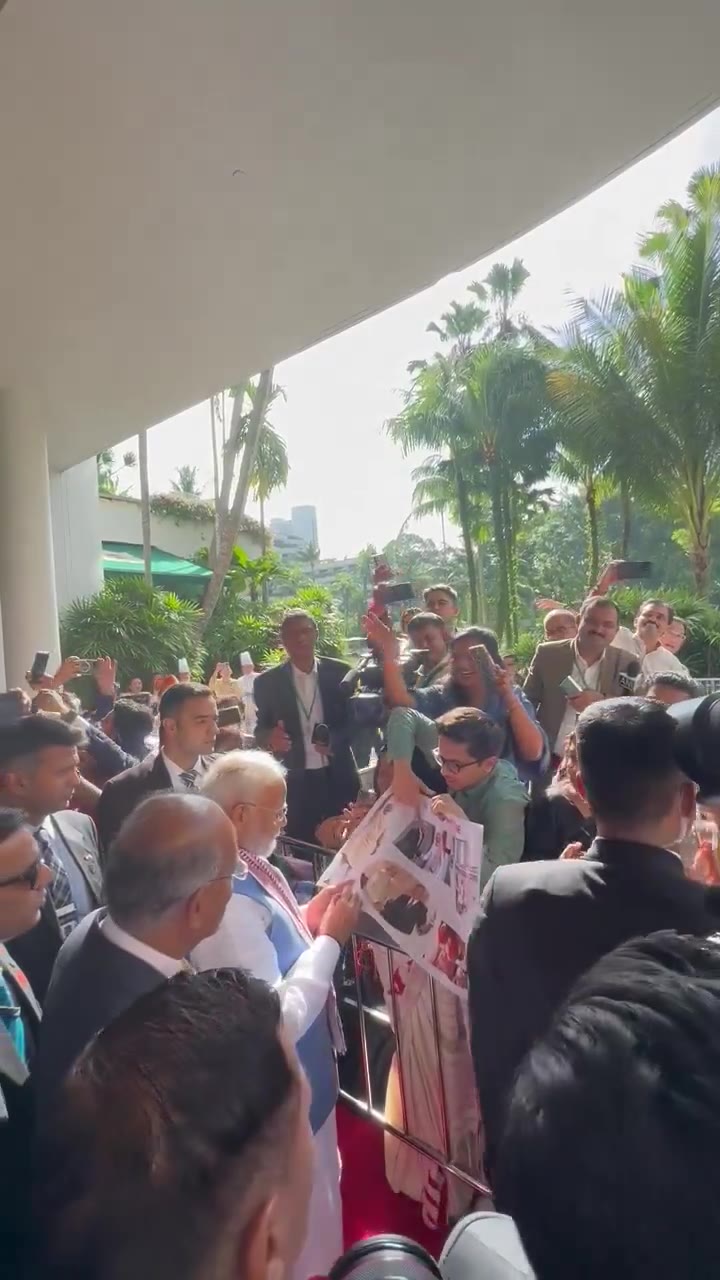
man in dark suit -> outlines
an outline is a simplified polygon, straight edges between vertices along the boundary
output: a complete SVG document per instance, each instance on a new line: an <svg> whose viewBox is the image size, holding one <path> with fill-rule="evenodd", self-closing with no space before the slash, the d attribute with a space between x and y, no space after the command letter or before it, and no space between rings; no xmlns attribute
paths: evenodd
<svg viewBox="0 0 720 1280"><path fill-rule="evenodd" d="M110 849L105 879L107 907L92 914L74 931L58 955L47 997L34 1076L40 1121L51 1107L56 1088L88 1041L138 997L185 967L187 953L217 930L231 893L232 877L238 864L233 826L219 807L206 798L189 793L150 796L128 819Z"/></svg>
<svg viewBox="0 0 720 1280"><path fill-rule="evenodd" d="M632 692L632 679L639 675L640 667L635 655L610 646L618 630L618 613L614 602L603 598L590 598L583 606L579 616L577 636L573 639L542 643L536 650L524 686L524 692L535 708L538 720L546 734L555 759L562 757L566 738L573 729L578 715L595 701ZM562 685L569 677L580 689L576 696L569 696Z"/></svg>
<svg viewBox="0 0 720 1280"><path fill-rule="evenodd" d="M254 693L257 709L256 741L259 745L273 752L287 767L288 836L315 844L315 829L323 819L339 813L357 797L359 779L351 749L348 698L340 683L349 670L346 663L330 658L316 656L317 628L312 616L298 609L285 614L281 628L281 636L289 661L255 677Z"/></svg>
<svg viewBox="0 0 720 1280"><path fill-rule="evenodd" d="M97 818L102 849L106 852L124 820L143 799L154 792L172 790L181 792L196 790L210 762L217 730L217 711L216 700L207 686L191 683L172 685L162 696L159 705L160 735L160 749L135 766L113 778L105 785L99 804Z"/></svg>
<svg viewBox="0 0 720 1280"><path fill-rule="evenodd" d="M626 940L665 929L703 936L720 928L720 890L686 879L681 859L672 849L687 831L695 816L696 785L681 773L674 759L675 722L662 706L634 697L597 702L580 716L576 729L580 780L597 827L597 838L583 859L527 863L498 869L488 884L468 949L469 998L473 1059L491 1161L502 1131L505 1101L522 1058L545 1029L575 981L602 956Z"/></svg>
<svg viewBox="0 0 720 1280"><path fill-rule="evenodd" d="M0 728L0 804L20 811L31 827L54 874L38 925L10 944L10 951L29 979L36 997L43 1002L53 963L63 941L85 916L100 904L102 887L96 830L90 817L67 809L78 782L78 748L83 744L83 729L53 716L37 714Z"/></svg>
<svg viewBox="0 0 720 1280"><path fill-rule="evenodd" d="M33 1097L28 1081L40 1025L40 1009L28 980L9 954L5 943L35 928L52 875L51 869L42 861L41 852L22 814L16 809L0 808L0 1256L3 1260L3 1276L14 1276L13 1263L20 1262L29 1225L30 1155L33 1124Z"/></svg>

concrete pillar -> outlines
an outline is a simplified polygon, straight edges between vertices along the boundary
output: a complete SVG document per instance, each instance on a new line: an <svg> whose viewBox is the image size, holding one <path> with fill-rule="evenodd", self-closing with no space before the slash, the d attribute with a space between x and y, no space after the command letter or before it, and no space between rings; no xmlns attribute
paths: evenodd
<svg viewBox="0 0 720 1280"><path fill-rule="evenodd" d="M93 457L60 473L51 473L50 480L52 527L58 608L60 612L74 600L93 595L103 588L102 553L96 459Z"/></svg>
<svg viewBox="0 0 720 1280"><path fill-rule="evenodd" d="M50 670L55 669L60 659L60 651L51 522L50 491L46 437L43 427L44 419L32 414L9 393L0 393L0 605L2 616L6 682L9 687L20 685L37 649L50 650Z"/></svg>

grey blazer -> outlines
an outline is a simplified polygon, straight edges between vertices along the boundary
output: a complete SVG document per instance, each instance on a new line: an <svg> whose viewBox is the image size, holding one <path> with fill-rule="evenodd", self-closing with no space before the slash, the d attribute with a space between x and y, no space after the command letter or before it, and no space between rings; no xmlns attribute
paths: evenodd
<svg viewBox="0 0 720 1280"><path fill-rule="evenodd" d="M8 950L25 973L39 1002L44 1002L54 962L62 943L61 931L52 903L48 895L37 925L27 933L12 940L8 945ZM96 907L102 902L102 875L99 862L98 840L95 826L91 818L75 811L65 810L52 815L50 820L57 841L62 842L66 852L74 861L86 881L91 904Z"/></svg>
<svg viewBox="0 0 720 1280"><path fill-rule="evenodd" d="M73 1063L93 1037L142 995L164 982L164 976L150 965L121 949L107 939L99 926L106 913L104 907L86 917L67 939L60 950L53 972L45 1003L39 1037L38 1055L33 1070L33 1079L36 1086L39 1123L52 1107L54 1094Z"/></svg>

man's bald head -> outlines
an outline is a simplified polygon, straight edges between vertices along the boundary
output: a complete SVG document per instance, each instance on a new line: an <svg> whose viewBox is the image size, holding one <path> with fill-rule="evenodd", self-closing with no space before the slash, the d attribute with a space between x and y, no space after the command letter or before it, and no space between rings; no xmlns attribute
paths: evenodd
<svg viewBox="0 0 720 1280"><path fill-rule="evenodd" d="M546 641L559 641L576 638L577 630L577 620L575 614L569 610L556 609L549 612L544 619L544 630Z"/></svg>
<svg viewBox="0 0 720 1280"><path fill-rule="evenodd" d="M217 804L202 795L169 793L150 796L129 815L109 849L105 878L105 894L109 914L120 927L131 931L139 924L157 921L175 906L186 901L201 888L232 872L235 862L235 842L232 824Z"/></svg>

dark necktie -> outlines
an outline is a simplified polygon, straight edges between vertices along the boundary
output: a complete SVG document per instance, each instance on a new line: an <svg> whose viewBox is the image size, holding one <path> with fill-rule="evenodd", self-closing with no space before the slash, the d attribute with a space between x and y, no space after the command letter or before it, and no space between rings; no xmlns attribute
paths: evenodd
<svg viewBox="0 0 720 1280"><path fill-rule="evenodd" d="M63 940L71 933L78 923L78 914L67 872L60 858L55 851L51 839L43 826L35 830L35 838L42 852L45 861L53 873L53 879L49 888L49 892L56 914Z"/></svg>
<svg viewBox="0 0 720 1280"><path fill-rule="evenodd" d="M195 770L181 771L179 776L187 790L197 790L197 775Z"/></svg>

